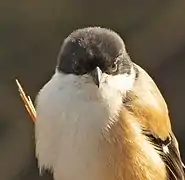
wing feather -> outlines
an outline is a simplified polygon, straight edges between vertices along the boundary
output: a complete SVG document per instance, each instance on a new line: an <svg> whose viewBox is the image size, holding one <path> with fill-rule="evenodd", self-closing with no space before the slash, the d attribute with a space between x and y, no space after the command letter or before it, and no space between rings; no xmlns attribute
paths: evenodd
<svg viewBox="0 0 185 180"><path fill-rule="evenodd" d="M154 137L153 135L146 131L143 131L143 133L147 136L149 140L157 151L158 151L161 157L164 161L166 165L167 175L168 173L168 180L183 180L185 179L184 174L184 170L179 151L176 139L174 135L175 134L171 134L164 140L162 140L159 138Z"/></svg>

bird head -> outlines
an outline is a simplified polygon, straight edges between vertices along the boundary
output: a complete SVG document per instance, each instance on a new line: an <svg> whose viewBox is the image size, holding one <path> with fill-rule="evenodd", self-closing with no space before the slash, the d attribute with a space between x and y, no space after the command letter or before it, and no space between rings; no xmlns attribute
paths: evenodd
<svg viewBox="0 0 185 180"><path fill-rule="evenodd" d="M136 76L135 67L128 54L126 51L124 42L118 34L111 30L106 29L97 27L87 28L77 30L70 34L65 40L62 46L58 57L57 66L57 71L66 75L72 75L77 78L79 82L87 84L91 84L95 87L96 85L96 90L106 87L110 90L114 90L123 94L127 91L132 88L134 81ZM83 84L82 88L84 88L84 84Z"/></svg>

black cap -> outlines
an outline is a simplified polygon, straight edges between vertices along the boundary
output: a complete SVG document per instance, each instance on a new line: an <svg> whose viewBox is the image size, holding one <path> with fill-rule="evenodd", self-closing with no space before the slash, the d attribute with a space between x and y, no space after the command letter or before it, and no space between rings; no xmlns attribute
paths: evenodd
<svg viewBox="0 0 185 180"><path fill-rule="evenodd" d="M91 73L96 67L100 68L102 72L106 72L108 74L113 74L129 73L132 65L132 63L125 49L125 46L123 41L119 35L113 31L108 29L97 27L88 27L90 28L79 29L71 33L64 41L62 46L58 57L57 68L60 72L68 74L72 74L81 75Z"/></svg>

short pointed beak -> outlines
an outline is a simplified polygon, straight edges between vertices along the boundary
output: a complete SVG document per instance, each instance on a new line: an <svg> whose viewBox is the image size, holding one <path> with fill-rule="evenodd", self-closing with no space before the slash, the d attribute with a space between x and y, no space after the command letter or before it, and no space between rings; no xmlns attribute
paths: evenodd
<svg viewBox="0 0 185 180"><path fill-rule="evenodd" d="M96 85L99 87L102 75L102 72L100 68L98 67L96 67L91 73L93 79Z"/></svg>

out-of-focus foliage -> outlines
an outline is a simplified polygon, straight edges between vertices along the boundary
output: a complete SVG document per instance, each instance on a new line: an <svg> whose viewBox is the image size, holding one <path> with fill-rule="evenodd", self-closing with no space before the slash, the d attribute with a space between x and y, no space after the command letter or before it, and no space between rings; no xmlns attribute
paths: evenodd
<svg viewBox="0 0 185 180"><path fill-rule="evenodd" d="M14 1L9 0L0 2L0 88L0 95L1 99L0 118L0 179L5 180L25 180L51 179L45 176L39 178L38 171L34 154L34 133L33 124L26 112L18 95L14 80L15 77L19 78L22 84L30 95L34 98L36 94L44 83L48 80L54 71L57 56L63 39L74 29L89 26L100 26L110 28L116 31L123 37L132 60L139 64L149 71L156 81L168 103L173 123L173 127L180 143L182 154L185 161L185 142L183 132L185 128L185 113L184 109L185 95L183 94L185 91L185 23L185 0L180 0L176 1L170 0L166 1L154 0L116 0L112 1L108 0L95 0L91 1L87 0L26 0Z"/></svg>

